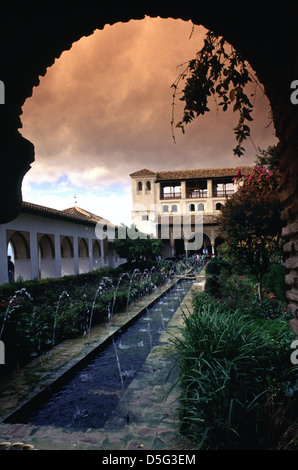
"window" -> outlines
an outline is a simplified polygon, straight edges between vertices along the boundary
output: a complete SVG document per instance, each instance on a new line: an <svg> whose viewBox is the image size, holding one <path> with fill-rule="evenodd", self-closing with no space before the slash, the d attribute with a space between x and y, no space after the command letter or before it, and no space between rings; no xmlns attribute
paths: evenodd
<svg viewBox="0 0 298 470"><path fill-rule="evenodd" d="M138 191L142 191L142 182L138 182L137 185L137 189Z"/></svg>
<svg viewBox="0 0 298 470"><path fill-rule="evenodd" d="M163 199L180 199L181 197L181 183L179 182L168 182L166 183L161 183L161 187L160 185L161 191L160 198Z"/></svg>
<svg viewBox="0 0 298 470"><path fill-rule="evenodd" d="M204 208L204 204L200 203L199 205L198 203L198 211L204 211L205 207Z"/></svg>
<svg viewBox="0 0 298 470"><path fill-rule="evenodd" d="M190 204L189 207L189 211L191 212L195 211L195 205L194 204Z"/></svg>
<svg viewBox="0 0 298 470"><path fill-rule="evenodd" d="M230 196L235 193L234 185L232 181L233 180L221 180L223 181L217 180L219 181L214 181L213 186L213 196L215 197L219 197L226 196L226 197Z"/></svg>
<svg viewBox="0 0 298 470"><path fill-rule="evenodd" d="M177 212L178 210L177 205L172 205L171 208L172 213L173 212Z"/></svg>
<svg viewBox="0 0 298 470"><path fill-rule="evenodd" d="M151 183L152 182L148 181L146 183L146 189L147 191L151 191Z"/></svg>
<svg viewBox="0 0 298 470"><path fill-rule="evenodd" d="M199 198L206 197L208 196L207 185L207 180L189 180L191 181L186 181L186 198Z"/></svg>
<svg viewBox="0 0 298 470"><path fill-rule="evenodd" d="M142 220L144 221L149 220L149 219L148 215L142 215Z"/></svg>
<svg viewBox="0 0 298 470"><path fill-rule="evenodd" d="M167 205L163 205L162 209L164 213L165 212L168 212L169 211L169 207Z"/></svg>
<svg viewBox="0 0 298 470"><path fill-rule="evenodd" d="M217 210L221 210L222 206L222 204L220 203L216 203L215 209Z"/></svg>

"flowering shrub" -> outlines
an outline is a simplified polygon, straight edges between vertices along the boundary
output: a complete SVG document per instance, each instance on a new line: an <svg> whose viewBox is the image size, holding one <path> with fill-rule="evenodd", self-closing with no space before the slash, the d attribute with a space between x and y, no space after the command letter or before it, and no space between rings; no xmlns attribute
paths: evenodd
<svg viewBox="0 0 298 470"><path fill-rule="evenodd" d="M266 319L271 320L284 317L284 318L288 315L288 311L285 306L284 303L277 299L275 295L265 290L263 293L263 296L261 300L258 299L257 295L252 296L249 303L247 307L244 307L244 311L253 317Z"/></svg>

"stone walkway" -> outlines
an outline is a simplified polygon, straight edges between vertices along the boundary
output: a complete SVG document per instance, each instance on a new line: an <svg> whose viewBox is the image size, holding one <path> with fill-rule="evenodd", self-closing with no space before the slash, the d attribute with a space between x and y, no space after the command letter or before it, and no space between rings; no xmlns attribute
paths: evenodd
<svg viewBox="0 0 298 470"><path fill-rule="evenodd" d="M186 450L194 450L193 446L179 435L179 423L177 414L179 390L175 384L178 374L177 369L167 377L174 364L174 347L171 339L180 336L183 323L182 311L187 312L192 310L191 298L193 290L203 290L205 281L204 271L197 278L189 292L174 315L138 373L124 393L115 411L103 428L82 430L70 428L59 428L51 426L43 426L3 423L4 419L38 393L43 393L52 382L65 374L102 342L144 308L148 307L156 297L156 293L134 307L129 313L119 314L114 316L112 325L101 325L92 329L92 333L89 338L64 341L52 351L31 363L21 371L0 382L0 443L7 442L13 444L20 442L40 450ZM162 293L165 288L159 290L158 294Z"/></svg>

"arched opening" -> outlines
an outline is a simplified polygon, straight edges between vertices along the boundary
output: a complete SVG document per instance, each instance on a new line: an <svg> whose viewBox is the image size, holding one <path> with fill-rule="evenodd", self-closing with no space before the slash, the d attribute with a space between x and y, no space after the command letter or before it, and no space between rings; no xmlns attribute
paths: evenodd
<svg viewBox="0 0 298 470"><path fill-rule="evenodd" d="M94 240L96 241L93 241L93 269L99 269L101 265L101 248L100 244L98 240Z"/></svg>
<svg viewBox="0 0 298 470"><path fill-rule="evenodd" d="M61 237L61 276L74 274L74 260L73 243L73 239L72 237L64 236L65 237Z"/></svg>
<svg viewBox="0 0 298 470"><path fill-rule="evenodd" d="M214 248L215 254L218 254L218 248L224 243L224 239L223 239L219 236L218 235L215 239L215 243Z"/></svg>
<svg viewBox="0 0 298 470"><path fill-rule="evenodd" d="M42 235L38 235L38 240L39 240L38 244L39 272L39 276L41 279L51 277L56 277L55 266L55 251L54 247L53 234L52 236L45 234Z"/></svg>
<svg viewBox="0 0 298 470"><path fill-rule="evenodd" d="M12 256L12 260L14 264L14 280L22 279L27 280L31 279L30 256L30 252L29 243L30 237L29 232L13 231L8 231L7 236L7 255Z"/></svg>
<svg viewBox="0 0 298 470"><path fill-rule="evenodd" d="M175 254L176 258L179 258L185 255L185 244L183 239L175 239L174 242Z"/></svg>
<svg viewBox="0 0 298 470"><path fill-rule="evenodd" d="M79 266L79 273L89 272L89 256L88 243L86 239L85 239L80 238L78 242L78 246Z"/></svg>

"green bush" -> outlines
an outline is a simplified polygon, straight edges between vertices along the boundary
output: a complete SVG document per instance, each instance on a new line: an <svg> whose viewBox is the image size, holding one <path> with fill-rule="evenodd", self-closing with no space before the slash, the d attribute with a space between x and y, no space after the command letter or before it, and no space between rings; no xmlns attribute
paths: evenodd
<svg viewBox="0 0 298 470"><path fill-rule="evenodd" d="M214 257L216 258L211 258L211 260L207 263L206 268L206 274L209 275L218 275L224 270L230 274L232 272L232 268L231 263L224 259L220 257Z"/></svg>
<svg viewBox="0 0 298 470"><path fill-rule="evenodd" d="M275 294L278 300L285 301L286 297L287 286L285 282L285 276L289 272L285 266L281 263L275 263L269 266L268 272L264 276L263 283L263 287L269 291Z"/></svg>
<svg viewBox="0 0 298 470"><path fill-rule="evenodd" d="M206 303L201 296L200 305L191 316L185 316L185 326L182 339L176 341L180 374L179 384L181 388L180 407L181 431L194 440L200 449L244 449L277 446L277 442L270 441L268 424L270 417L267 406L284 406L288 411L287 420L288 430L292 423L290 411L291 399L285 395L292 388L297 388L297 367L291 367L289 360L289 332L281 331L273 337L255 329L253 320L249 320L247 315L237 313L225 312L223 308Z"/></svg>

